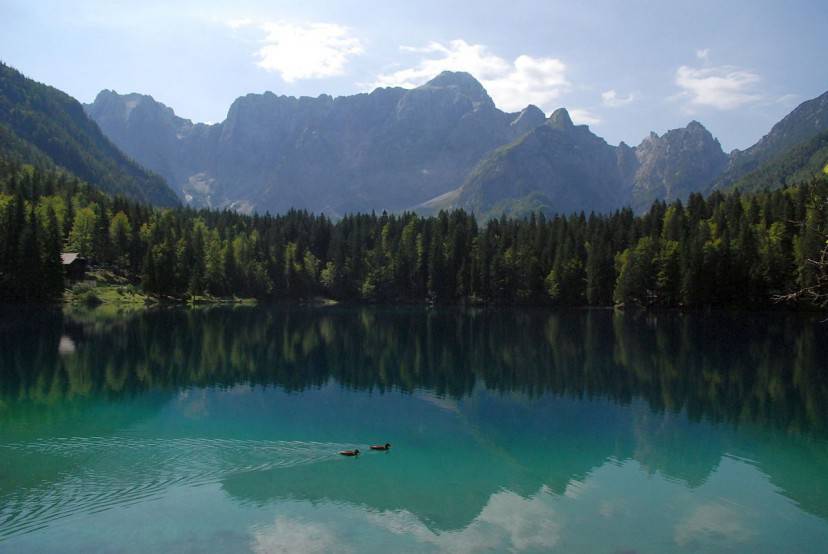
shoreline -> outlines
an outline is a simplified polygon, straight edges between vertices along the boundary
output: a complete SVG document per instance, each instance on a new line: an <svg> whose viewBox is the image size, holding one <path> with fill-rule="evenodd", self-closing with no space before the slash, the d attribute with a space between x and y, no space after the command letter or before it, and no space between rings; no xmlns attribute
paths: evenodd
<svg viewBox="0 0 828 554"><path fill-rule="evenodd" d="M203 308L215 306L263 306L284 305L294 307L357 307L451 309L462 308L488 310L521 309L554 311L559 310L604 310L653 316L678 313L687 314L731 312L748 314L771 313L828 316L828 311L813 307L782 303L754 307L748 306L699 306L695 307L673 306L651 307L618 304L612 305L560 305L536 303L510 303L484 302L477 298L469 298L451 303L435 303L425 299L421 301L366 301L362 299L338 300L322 296L303 298L249 298L232 296L228 297L205 295L176 297L172 296L159 296L148 294L131 278L110 268L98 267L88 272L86 279L68 282L61 299L46 303L28 302L18 303L10 302L2 304L9 306L35 306L59 308L63 313L78 315L95 314L115 316L146 310L177 307L184 308Z"/></svg>

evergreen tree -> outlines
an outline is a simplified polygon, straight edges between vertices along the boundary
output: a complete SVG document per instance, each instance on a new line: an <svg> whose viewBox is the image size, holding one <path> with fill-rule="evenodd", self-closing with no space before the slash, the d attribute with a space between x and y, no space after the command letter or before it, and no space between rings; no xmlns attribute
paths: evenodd
<svg viewBox="0 0 828 554"><path fill-rule="evenodd" d="M48 299L54 299L58 297L62 294L64 286L64 269L61 259L62 245L62 230L57 217L53 209L50 206L47 212L47 236L45 240L44 256L42 266L43 270L44 296Z"/></svg>
<svg viewBox="0 0 828 554"><path fill-rule="evenodd" d="M819 303L796 292L821 286L824 271L820 263L828 230L828 177L761 193L692 195L686 204L656 202L647 214L637 216L627 208L611 214L538 216L478 222L473 215L459 210L425 218L410 214L354 214L336 221L297 210L278 215L247 216L229 211L180 209L160 210L124 199L110 197L63 173L42 171L0 160L0 300L33 300L58 298L63 285L62 250L76 251L142 285L147 293L175 297L205 294L291 299L323 295L342 300L451 303L472 301L498 304L605 305L611 302L669 307L738 306L770 306L775 298L795 296L810 307Z"/></svg>

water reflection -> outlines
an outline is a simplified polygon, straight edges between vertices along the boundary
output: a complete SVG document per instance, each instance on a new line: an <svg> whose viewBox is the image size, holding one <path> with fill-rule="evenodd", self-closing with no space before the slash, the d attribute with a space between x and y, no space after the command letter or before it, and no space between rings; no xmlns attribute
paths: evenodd
<svg viewBox="0 0 828 554"><path fill-rule="evenodd" d="M11 326L7 319L0 338L0 398L49 402L101 394L129 394L149 390L174 390L193 386L274 385L293 392L321 386L332 380L347 387L362 390L428 390L439 397L464 398L481 382L490 390L535 396L549 393L577 398L607 398L624 404L641 397L656 411L685 412L691 420L771 425L789 431L824 432L828 421L828 367L828 327L812 318L790 315L737 314L636 316L597 310L554 313L539 311L432 311L417 309L244 309L172 310L149 312L112 323L65 319L58 313L37 313Z"/></svg>
<svg viewBox="0 0 828 554"><path fill-rule="evenodd" d="M78 539L64 550L176 550L194 548L197 535L201 550L373 550L380 543L395 551L474 551L486 548L522 551L815 551L828 536L828 444L826 440L825 328L811 318L786 315L671 314L646 317L602 311L573 312L395 309L222 308L206 310L163 310L115 320L71 319L50 311L0 319L0 543L17 551L42 550L49 540ZM186 509L176 522L183 531L156 544L118 542L125 514L152 521L150 505ZM395 449L350 460L335 455L343 447L389 440ZM62 523L93 515L106 528L85 543ZM189 518L203 504L212 511ZM227 534L204 540L218 528Z"/></svg>

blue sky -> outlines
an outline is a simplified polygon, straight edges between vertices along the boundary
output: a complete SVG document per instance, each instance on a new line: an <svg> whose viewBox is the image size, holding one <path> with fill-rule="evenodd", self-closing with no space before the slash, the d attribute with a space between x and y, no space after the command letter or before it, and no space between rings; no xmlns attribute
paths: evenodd
<svg viewBox="0 0 828 554"><path fill-rule="evenodd" d="M828 66L824 38L828 25L828 5L823 1L611 1L565 2L551 1L467 2L435 1L317 2L237 0L233 2L123 2L0 0L0 59L34 78L57 87L87 103L103 88L149 94L173 108L179 115L198 121L221 122L234 98L252 92L271 91L286 95L353 94L380 85L416 86L443 69L467 70L478 77L501 108L513 111L530 102L548 112L562 106L614 145L623 140L635 146L651 130L661 133L696 119L709 128L727 150L748 147L797 104L828 90Z"/></svg>

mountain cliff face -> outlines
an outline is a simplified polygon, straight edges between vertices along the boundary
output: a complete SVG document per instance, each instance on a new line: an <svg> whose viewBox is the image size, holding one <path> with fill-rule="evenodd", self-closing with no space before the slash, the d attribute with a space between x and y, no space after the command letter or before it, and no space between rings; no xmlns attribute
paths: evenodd
<svg viewBox="0 0 828 554"><path fill-rule="evenodd" d="M183 175L178 172L178 168L174 161L181 158L180 146L183 138L192 134L205 133L209 130L207 125L194 125L188 120L176 116L173 110L155 101L152 97L138 94L119 95L113 91L106 90L99 93L93 104L84 106L88 115L95 120L108 137L131 156L163 177L170 184L177 182Z"/></svg>
<svg viewBox="0 0 828 554"><path fill-rule="evenodd" d="M86 109L112 139L137 160L163 175L192 205L275 212L297 207L338 215L351 211L406 209L456 187L475 164L488 152L512 141L544 122L544 113L532 105L516 115L499 111L480 83L466 73L445 72L417 89L386 88L347 97L292 98L269 93L248 95L234 101L224 122L213 125L194 125L146 95L119 95L105 90Z"/></svg>
<svg viewBox="0 0 828 554"><path fill-rule="evenodd" d="M584 125L574 126L566 109L558 109L546 122L515 142L494 152L478 165L465 182L452 202L453 206L468 209L485 216L518 215L537 210L564 213L583 210L608 211L625 204L628 194L628 185L621 170L616 149L594 134Z"/></svg>
<svg viewBox="0 0 828 554"><path fill-rule="evenodd" d="M301 208L337 216L349 212L377 210L397 211L415 208L427 214L443 208L466 208L482 216L523 215L535 209L548 212L607 211L627 206L644 212L654 200L684 200L692 193L738 184L770 163L774 163L774 182L785 182L791 167L802 161L791 176L822 165L822 142L781 159L782 154L828 129L828 93L800 105L753 147L727 155L707 129L695 121L661 135L652 133L637 146L610 145L582 125L574 125L565 109L556 110L547 120L541 110L532 105L515 114L498 110L482 85L467 73L445 72L416 89L382 88L366 94L334 98L327 96L294 98L267 93L246 95L233 102L224 121L215 125L194 124L148 96L103 91L85 110L127 154L164 177L189 205L264 212Z"/></svg>
<svg viewBox="0 0 828 554"><path fill-rule="evenodd" d="M717 140L700 124L694 121L685 128L672 130L661 136L653 133L634 149L622 142L617 148L609 145L586 127L573 125L566 110L560 109L553 114L544 126L539 127L509 146L497 150L478 165L459 190L424 205L429 208L464 207L486 216L519 215L536 210L551 212L608 211L629 205L642 212L656 199L669 201L687 198L690 193L701 190L721 173L728 159Z"/></svg>
<svg viewBox="0 0 828 554"><path fill-rule="evenodd" d="M634 149L638 165L633 178L632 199L633 207L638 210L645 210L655 200L673 201L679 199L684 200L693 192L701 190L719 176L728 163L728 157L722 150L720 143L699 122L693 121L684 128L671 130L661 136L652 133Z"/></svg>
<svg viewBox="0 0 828 554"><path fill-rule="evenodd" d="M773 126L769 133L752 146L744 151L735 150L731 153L729 162L725 172L713 184L713 188L729 188L743 177L802 143L828 131L828 91L815 98L802 103L789 114Z"/></svg>
<svg viewBox="0 0 828 554"><path fill-rule="evenodd" d="M150 173L123 154L85 113L81 104L71 97L57 89L29 79L10 67L0 63L0 155L21 162L47 167L58 166L106 192L123 195L133 199L164 206L178 205L178 198L159 176Z"/></svg>

